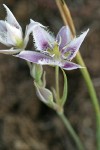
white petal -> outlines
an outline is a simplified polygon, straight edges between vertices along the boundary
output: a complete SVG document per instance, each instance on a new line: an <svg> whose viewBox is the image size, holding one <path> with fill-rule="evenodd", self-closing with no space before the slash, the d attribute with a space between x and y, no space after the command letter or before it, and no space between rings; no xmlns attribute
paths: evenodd
<svg viewBox="0 0 100 150"><path fill-rule="evenodd" d="M4 4L3 5L5 8L7 12L7 17L6 18L7 22L14 26L15 27L21 30L21 28L19 24L14 16L8 7Z"/></svg>
<svg viewBox="0 0 100 150"><path fill-rule="evenodd" d="M0 32L6 32L7 31L5 21L1 20L0 21Z"/></svg>
<svg viewBox="0 0 100 150"><path fill-rule="evenodd" d="M6 26L5 21L0 20L0 42L5 45L7 46L11 46L7 43L7 30Z"/></svg>
<svg viewBox="0 0 100 150"><path fill-rule="evenodd" d="M10 45L16 46L16 45L18 41L22 41L23 40L22 36L22 32L18 29L16 27L12 26L8 23L6 21L7 33L7 43L12 44Z"/></svg>
<svg viewBox="0 0 100 150"><path fill-rule="evenodd" d="M45 28L46 28L46 27L39 23L34 21L35 20L30 19L30 24L26 26L25 36L29 36L30 33L32 33L32 31L36 24L37 27L37 24L42 27Z"/></svg>
<svg viewBox="0 0 100 150"><path fill-rule="evenodd" d="M44 51L48 48L52 48L52 47L54 44L55 40L52 34L51 34L45 29L47 28L43 28L45 27L40 24L40 23L33 21L30 22L33 24L33 28L32 32L33 30L32 34L33 32L33 37L35 44L36 48L39 50Z"/></svg>
<svg viewBox="0 0 100 150"><path fill-rule="evenodd" d="M31 22L34 26L37 25L35 26L39 25L40 27L47 28L47 27L38 22L34 21L35 20L30 19L30 24Z"/></svg>
<svg viewBox="0 0 100 150"><path fill-rule="evenodd" d="M29 40L29 36L33 31L34 26L33 23L30 23L30 24L26 26L25 34L24 43L24 48L25 48Z"/></svg>

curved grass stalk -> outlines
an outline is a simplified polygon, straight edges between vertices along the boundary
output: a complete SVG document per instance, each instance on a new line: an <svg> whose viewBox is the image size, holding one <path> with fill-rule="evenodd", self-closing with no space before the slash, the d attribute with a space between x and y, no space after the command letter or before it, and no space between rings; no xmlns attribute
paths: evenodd
<svg viewBox="0 0 100 150"><path fill-rule="evenodd" d="M100 107L98 99L93 85L91 78L87 69L88 68L83 68L85 69L80 69L81 72L86 83L90 97L91 97L91 99L94 109L96 116L96 128L97 132L96 130L97 146L97 150L100 150ZM64 24L69 26L72 33L72 37L74 37L76 34L75 28L70 12L64 0L55 0L61 15L64 22ZM76 61L82 66L86 67L86 66L82 58L80 53L78 52L76 56Z"/></svg>

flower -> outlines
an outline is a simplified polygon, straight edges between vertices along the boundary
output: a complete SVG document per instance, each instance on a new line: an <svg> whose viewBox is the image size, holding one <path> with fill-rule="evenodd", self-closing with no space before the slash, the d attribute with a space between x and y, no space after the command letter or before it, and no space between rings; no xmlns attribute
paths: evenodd
<svg viewBox="0 0 100 150"><path fill-rule="evenodd" d="M0 53L9 54L15 54L19 52L23 49L25 49L25 48L27 44L29 39L29 35L31 31L32 26L28 25L26 28L25 35L24 39L23 36L22 28L21 27L12 13L9 9L4 3L3 5L6 10L7 14L6 20L5 18L4 22L3 20L0 20L0 42L5 45L11 48L12 49L4 50L0 50Z"/></svg>
<svg viewBox="0 0 100 150"><path fill-rule="evenodd" d="M48 31L46 27L39 23L32 20L31 19L31 23L33 27L33 32L32 32L35 45L36 49L36 51L23 51L21 52L17 55L15 56L26 60L28 60L27 61L42 65L52 65L56 66L56 65L66 70L70 70L79 68L83 68L81 66L70 61L76 56L76 55L81 45L89 30L89 29L83 33L78 37L74 37L74 39L72 39L70 30L68 26L63 26L58 33L56 37L56 38Z"/></svg>

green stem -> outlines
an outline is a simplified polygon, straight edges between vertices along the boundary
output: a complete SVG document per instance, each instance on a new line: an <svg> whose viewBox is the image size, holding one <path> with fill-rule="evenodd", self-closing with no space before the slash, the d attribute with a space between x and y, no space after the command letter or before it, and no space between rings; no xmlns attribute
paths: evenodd
<svg viewBox="0 0 100 150"><path fill-rule="evenodd" d="M55 74L56 86L56 92L57 96L56 94L56 100L59 105L59 98L60 100L59 91L59 67L57 65L55 68Z"/></svg>
<svg viewBox="0 0 100 150"><path fill-rule="evenodd" d="M74 130L70 123L63 113L59 113L57 112L58 115L61 119L68 131L72 137L74 141L75 142L78 149L79 150L84 150L84 148L78 136Z"/></svg>
<svg viewBox="0 0 100 150"><path fill-rule="evenodd" d="M85 81L90 95L92 102L95 112L96 116L96 126L97 130L96 134L97 142L97 150L100 150L100 107L99 102L97 98L96 94L92 81L88 72L87 68L83 68L85 69L80 69L81 72L83 76ZM76 57L77 62L82 66L86 67L84 62L79 52Z"/></svg>

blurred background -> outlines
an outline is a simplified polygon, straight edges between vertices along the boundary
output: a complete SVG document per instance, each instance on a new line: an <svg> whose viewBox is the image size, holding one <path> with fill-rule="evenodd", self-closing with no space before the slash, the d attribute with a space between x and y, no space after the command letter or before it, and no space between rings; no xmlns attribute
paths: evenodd
<svg viewBox="0 0 100 150"><path fill-rule="evenodd" d="M30 76L29 70L27 65L25 61L11 56L0 54L0 150L77 150L72 139L59 118L57 116L54 111L50 109L41 102L36 96L32 78ZM80 49L82 55L87 66L91 76L99 99L100 99L100 0L66 0L72 15L77 32L78 36L82 31L84 31L88 28L90 28L89 34L87 36ZM85 145L87 150L96 150L95 137L95 115L87 89L83 79L79 70L73 71L66 71L68 78L68 85L69 89L68 98L65 107L65 113L69 119L71 123ZM29 24L29 19L31 18L36 21L38 21L47 26L49 26L49 29L56 35L59 29L63 26L63 22L60 15L54 0L4 0L0 0L0 18L1 20L5 18L6 14L2 4L6 4L10 9L13 13L22 27L24 32L26 24ZM54 85L54 68L47 66L43 68L47 71L46 78L47 76L47 87L50 88ZM27 49L32 49L33 45L32 40L30 36L30 41L28 45ZM62 89L63 85L62 74L61 76L60 82L60 86ZM0 49L4 49L6 47L0 43Z"/></svg>

